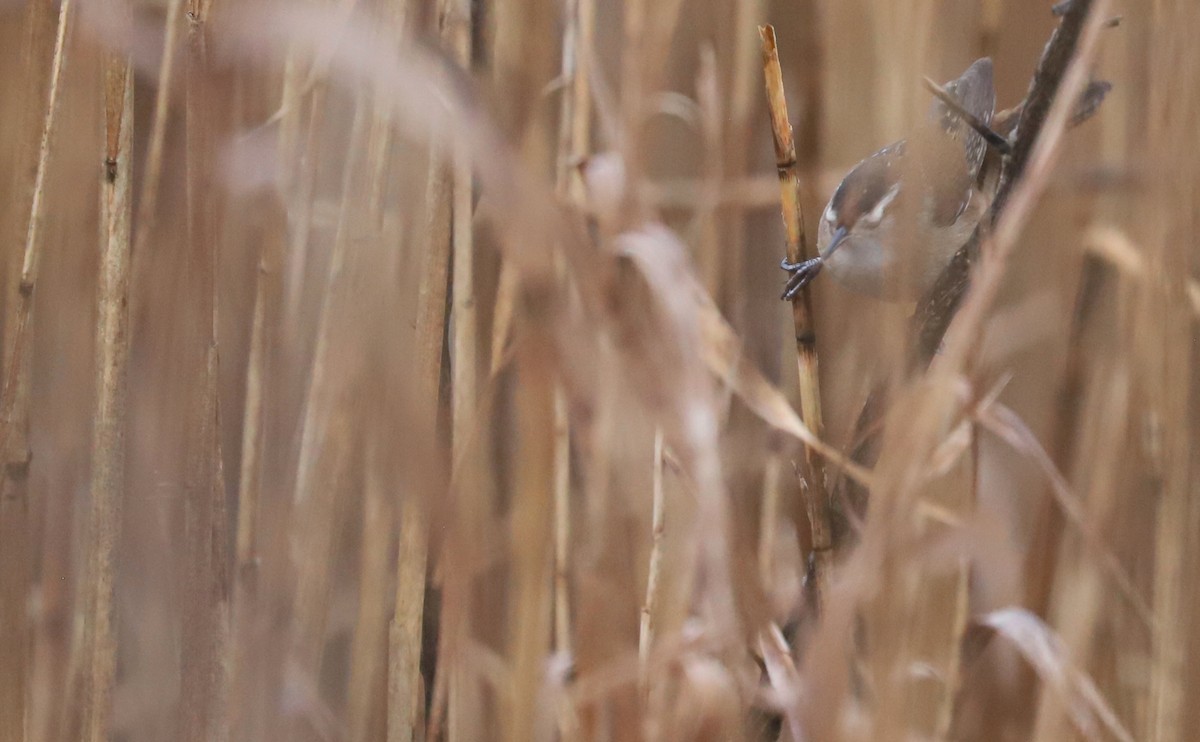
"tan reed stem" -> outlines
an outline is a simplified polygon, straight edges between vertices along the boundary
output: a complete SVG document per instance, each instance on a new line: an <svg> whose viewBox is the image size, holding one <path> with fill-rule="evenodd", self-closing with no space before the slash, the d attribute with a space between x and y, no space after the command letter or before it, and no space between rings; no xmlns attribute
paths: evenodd
<svg viewBox="0 0 1200 742"><path fill-rule="evenodd" d="M45 213L45 189L57 116L68 39L72 18L70 0L65 0L60 7L48 90L37 152L38 156L19 278L13 296L5 298L6 313L4 333L3 385L0 389L0 453L5 468L0 476L0 562L5 566L0 572L0 738L6 742L22 742L25 738L30 666L28 648L30 633L28 606L31 573L29 531L28 469L31 456L28 440L32 377L31 357L33 300L42 241L41 228ZM31 23L37 19L31 8Z"/></svg>
<svg viewBox="0 0 1200 742"><path fill-rule="evenodd" d="M113 598L116 545L119 537L122 500L125 487L126 384L130 341L128 307L131 251L130 232L132 178L133 76L129 58L117 52L107 52L104 65L105 139L100 208L102 228L99 275L99 306L96 334L96 394L92 443L91 515L88 555L88 604L84 634L89 657L84 704L84 737L91 742L108 740L116 657Z"/></svg>
<svg viewBox="0 0 1200 742"><path fill-rule="evenodd" d="M770 25L760 27L764 71L780 185L782 209L787 241L787 257L790 262L798 262L812 257L807 241L800 201L801 187L796 158L796 150L788 114L774 30ZM792 301L802 418L810 430L819 438L823 432L817 349L811 295L807 286ZM811 532L818 604L822 604L826 592L832 545L824 460L810 447L805 447L804 494Z"/></svg>

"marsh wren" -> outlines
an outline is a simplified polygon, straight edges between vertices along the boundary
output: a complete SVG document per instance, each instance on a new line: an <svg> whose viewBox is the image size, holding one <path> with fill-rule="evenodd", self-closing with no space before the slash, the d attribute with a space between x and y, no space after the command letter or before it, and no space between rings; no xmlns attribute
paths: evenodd
<svg viewBox="0 0 1200 742"><path fill-rule="evenodd" d="M915 298L929 289L955 252L968 241L989 206L990 193L981 176L988 144L958 113L936 98L925 121L906 139L887 146L859 163L844 177L825 209L818 225L818 257L798 263L783 262L781 267L791 273L782 298L791 299L825 267L843 284L856 291L887 299ZM990 122L995 106L992 60L983 57L972 64L959 78L943 86L967 112L984 125Z"/></svg>

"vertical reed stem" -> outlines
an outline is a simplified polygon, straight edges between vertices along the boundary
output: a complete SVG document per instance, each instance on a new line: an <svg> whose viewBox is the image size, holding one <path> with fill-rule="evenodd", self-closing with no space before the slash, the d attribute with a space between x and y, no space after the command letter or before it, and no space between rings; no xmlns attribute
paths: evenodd
<svg viewBox="0 0 1200 742"><path fill-rule="evenodd" d="M665 500L663 476L664 472L664 443L662 428L655 430L653 456L652 501L652 542L649 563L646 594L642 609L639 636L639 661L644 674L654 636L654 616L657 605L663 553L663 539L665 531Z"/></svg>
<svg viewBox="0 0 1200 742"><path fill-rule="evenodd" d="M188 55L186 96L187 265L194 288L184 342L188 352L189 377L186 388L190 388L184 488L184 539L186 599L181 636L181 651L184 657L176 738L189 742L220 742L228 738L226 653L229 592L227 558L228 540L218 421L217 281L217 242L213 228L216 193L213 174L214 136L218 107L208 60L207 43L207 1L188 0Z"/></svg>
<svg viewBox="0 0 1200 742"><path fill-rule="evenodd" d="M108 52L104 67L105 129L106 135L101 190L101 238L99 284L99 308L96 335L96 403L93 421L90 536L88 574L88 608L84 633L89 657L88 692L84 702L84 736L91 742L103 742L108 739L116 656L113 598L115 552L120 530L120 514L125 481L126 382L130 339L128 309L131 249L130 232L132 172L133 78L130 60L117 52Z"/></svg>
<svg viewBox="0 0 1200 742"><path fill-rule="evenodd" d="M411 493L401 502L399 555L395 614L389 635L390 650L388 742L417 740L421 736L424 699L420 663L423 638L422 625L428 553L428 518L425 503ZM416 333L417 353L415 370L421 402L420 421L424 434L431 440L436 437L445 335L447 286L452 245L453 192L451 166L447 164L444 152L431 152L426 193L426 245L418 298Z"/></svg>
<svg viewBox="0 0 1200 742"><path fill-rule="evenodd" d="M28 438L32 371L31 358L33 301L42 242L41 226L45 215L45 192L69 36L72 19L71 0L64 0L60 6L47 98L42 121L32 196L19 275L14 296L6 297L5 344L2 362L3 378L0 390L0 453L5 467L0 475L0 564L5 565L0 571L0 741L21 742L26 738L27 701L29 685L29 621L27 609L31 575L29 528L28 471L31 457Z"/></svg>
<svg viewBox="0 0 1200 742"><path fill-rule="evenodd" d="M789 120L774 30L770 25L760 27L764 71L781 193L782 213L786 231L788 261L798 262L812 257L808 246L801 206L801 189L792 129ZM802 418L811 431L820 438L823 432L816 337L810 290L807 286L792 301L796 345ZM818 605L823 604L827 590L828 572L832 556L832 543L829 519L824 460L810 447L805 447L804 493L812 538L812 550Z"/></svg>

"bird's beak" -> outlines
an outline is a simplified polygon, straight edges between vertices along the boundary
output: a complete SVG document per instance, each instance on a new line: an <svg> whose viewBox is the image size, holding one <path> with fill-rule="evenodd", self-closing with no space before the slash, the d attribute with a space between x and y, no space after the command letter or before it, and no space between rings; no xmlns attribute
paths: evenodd
<svg viewBox="0 0 1200 742"><path fill-rule="evenodd" d="M828 258L838 249L849 234L848 228L844 226L840 226L833 234L827 247L821 258Z"/></svg>

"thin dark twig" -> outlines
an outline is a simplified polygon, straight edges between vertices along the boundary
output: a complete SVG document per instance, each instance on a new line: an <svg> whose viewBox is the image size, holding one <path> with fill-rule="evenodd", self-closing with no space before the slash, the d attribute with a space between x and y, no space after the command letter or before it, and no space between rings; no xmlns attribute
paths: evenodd
<svg viewBox="0 0 1200 742"><path fill-rule="evenodd" d="M1003 155L1008 155L1012 152L1010 142L1003 136L962 106L956 97L940 85L928 77L924 77L923 82L932 94L945 104L952 114L958 117L983 137L987 144Z"/></svg>
<svg viewBox="0 0 1200 742"><path fill-rule="evenodd" d="M1057 17L1063 16L1071 6L1073 0L1062 0L1062 2L1057 3L1051 8L1051 12ZM1123 20L1123 16L1115 16L1106 22L1106 27L1110 28L1119 26Z"/></svg>

